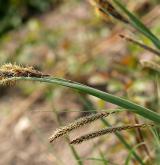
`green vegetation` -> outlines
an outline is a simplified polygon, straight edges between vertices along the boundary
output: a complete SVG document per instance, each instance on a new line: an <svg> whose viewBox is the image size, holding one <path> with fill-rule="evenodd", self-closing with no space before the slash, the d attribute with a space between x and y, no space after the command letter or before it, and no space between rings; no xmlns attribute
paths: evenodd
<svg viewBox="0 0 160 165"><path fill-rule="evenodd" d="M160 158L160 137L159 133L160 117L160 93L159 80L160 66L159 62L160 48L160 25L158 21L158 10L160 6L160 2L154 0L141 2L110 0L111 1L90 0L91 4L83 1L65 1L49 0L45 1L37 0L33 1L27 0L7 0L6 3L0 1L0 40L1 44L0 49L0 58L1 62L0 73L0 98L1 117L2 115L0 134L5 140L4 145L9 146L11 157L6 157L7 147L4 154L2 154L5 160L0 160L0 164L6 164L13 161L20 164L25 161L30 164L67 164L73 164L82 165L89 161L94 164L123 164L127 165L137 163L143 165L158 165ZM23 154L18 145L14 146L18 142L24 149ZM100 18L95 16L94 7L100 16ZM0 152L4 152L4 146L2 145ZM14 161L14 152L18 157ZM58 140L61 136L67 136L63 139ZM93 141L89 140L95 137L99 137ZM35 150L29 147L34 145ZM84 141L84 146L80 143ZM88 113L87 118L84 114ZM48 138L52 133L52 137Z"/></svg>

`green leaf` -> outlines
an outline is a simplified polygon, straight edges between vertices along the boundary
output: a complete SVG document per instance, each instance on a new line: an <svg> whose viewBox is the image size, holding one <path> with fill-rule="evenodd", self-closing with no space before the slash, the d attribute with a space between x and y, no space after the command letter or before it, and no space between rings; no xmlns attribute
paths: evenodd
<svg viewBox="0 0 160 165"><path fill-rule="evenodd" d="M55 84L68 87L74 89L78 90L78 91L86 93L101 99L103 100L111 103L126 109L129 111L133 112L140 115L145 118L155 122L158 123L160 123L160 114L157 113L152 111L149 109L141 106L128 100L118 97L102 91L96 89L79 83L68 80L57 78L46 77L46 78L27 77L26 77L14 77L7 80L24 80L37 81L44 82L48 83Z"/></svg>

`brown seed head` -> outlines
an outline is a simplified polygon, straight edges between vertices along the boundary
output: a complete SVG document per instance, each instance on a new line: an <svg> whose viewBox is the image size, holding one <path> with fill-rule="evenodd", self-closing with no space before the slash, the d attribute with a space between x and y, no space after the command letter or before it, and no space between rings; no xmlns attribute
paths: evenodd
<svg viewBox="0 0 160 165"><path fill-rule="evenodd" d="M93 122L101 118L106 117L111 114L116 113L114 112L109 113L103 112L101 113L94 114L87 116L83 117L77 120L72 123L70 123L70 124L59 129L54 132L54 133L50 138L50 142L52 142L56 139L67 134L73 130L74 130L81 127L85 125Z"/></svg>
<svg viewBox="0 0 160 165"><path fill-rule="evenodd" d="M40 78L45 77L50 75L43 74L42 72L36 70L32 67L24 67L17 65L9 63L10 64L5 64L0 67L0 83L3 84L14 84L14 81L7 81L7 79L15 77L35 77Z"/></svg>
<svg viewBox="0 0 160 165"><path fill-rule="evenodd" d="M107 134L111 133L115 133L117 131L121 131L125 130L138 128L142 128L150 126L154 126L154 124L134 124L136 125L132 125L124 126L116 127L106 128L98 131L92 132L92 133L81 136L78 138L71 141L70 144L79 144L83 142L94 138L97 137Z"/></svg>

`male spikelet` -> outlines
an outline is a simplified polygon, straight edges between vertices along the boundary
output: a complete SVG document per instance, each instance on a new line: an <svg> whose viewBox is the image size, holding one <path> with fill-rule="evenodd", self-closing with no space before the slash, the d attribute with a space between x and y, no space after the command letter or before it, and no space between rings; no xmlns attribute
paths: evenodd
<svg viewBox="0 0 160 165"><path fill-rule="evenodd" d="M13 81L8 80L8 79L16 77L35 77L40 78L45 77L50 75L43 74L42 72L41 72L37 70L36 70L32 67L23 67L15 64L7 63L9 64L5 64L0 67L0 83L3 84L12 84L15 82Z"/></svg>
<svg viewBox="0 0 160 165"><path fill-rule="evenodd" d="M91 3L95 6L97 11L104 17L102 18L108 18L109 15L116 19L120 21L128 24L129 22L123 15L122 16L118 10L117 12L117 9L107 0L90 0Z"/></svg>
<svg viewBox="0 0 160 165"><path fill-rule="evenodd" d="M131 125L123 126L115 127L107 128L97 131L93 132L89 134L84 135L78 138L71 141L70 144L79 144L83 142L94 138L97 137L107 134L111 133L115 133L117 131L121 131L125 130L138 128L142 128L150 126L154 126L154 124L134 124L136 125Z"/></svg>
<svg viewBox="0 0 160 165"><path fill-rule="evenodd" d="M104 112L100 113L94 114L87 116L83 117L66 126L60 128L55 131L54 133L50 138L50 142L52 142L56 139L67 134L73 130L74 130L83 126L97 120L101 118L106 117L111 114L112 114L116 112L106 113L107 112Z"/></svg>

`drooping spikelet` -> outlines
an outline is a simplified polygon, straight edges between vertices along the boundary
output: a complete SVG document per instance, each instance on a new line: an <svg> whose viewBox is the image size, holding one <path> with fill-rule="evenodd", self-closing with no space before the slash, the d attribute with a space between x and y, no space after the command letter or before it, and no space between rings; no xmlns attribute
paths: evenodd
<svg viewBox="0 0 160 165"><path fill-rule="evenodd" d="M54 133L50 138L50 142L52 142L56 139L67 134L73 130L74 130L85 125L97 120L102 118L105 117L106 117L111 114L116 113L114 112L109 113L103 112L101 113L94 114L87 116L83 117L77 120L72 123L71 123L68 125L61 128L57 129Z"/></svg>
<svg viewBox="0 0 160 165"><path fill-rule="evenodd" d="M10 78L19 77L35 77L40 78L45 77L50 75L43 74L42 72L38 71L32 67L24 67L14 64L8 63L10 64L5 64L0 67L0 83L3 84L13 84L14 82L15 81L11 81L9 80L8 82L9 77Z"/></svg>
<svg viewBox="0 0 160 165"><path fill-rule="evenodd" d="M111 133L115 133L117 131L127 130L129 129L142 128L150 126L155 126L152 124L134 124L136 125L131 125L123 126L115 127L107 128L97 131L93 132L89 134L84 135L78 138L71 141L70 144L79 144L83 142L94 138L97 137L107 134Z"/></svg>

